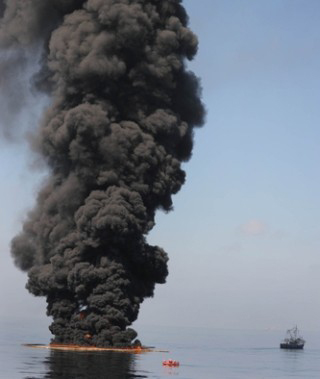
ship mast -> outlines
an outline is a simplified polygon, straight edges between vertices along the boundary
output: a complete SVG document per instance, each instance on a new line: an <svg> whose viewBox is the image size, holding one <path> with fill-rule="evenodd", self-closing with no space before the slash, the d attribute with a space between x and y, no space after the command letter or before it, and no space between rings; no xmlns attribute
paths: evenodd
<svg viewBox="0 0 320 379"><path fill-rule="evenodd" d="M298 337L298 329L296 325L295 327L292 327L294 328L288 330L287 333L290 337L291 340L296 340Z"/></svg>

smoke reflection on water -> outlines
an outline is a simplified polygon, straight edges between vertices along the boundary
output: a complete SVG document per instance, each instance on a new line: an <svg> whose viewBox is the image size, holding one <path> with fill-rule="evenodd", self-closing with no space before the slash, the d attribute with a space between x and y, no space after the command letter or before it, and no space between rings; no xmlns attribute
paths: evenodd
<svg viewBox="0 0 320 379"><path fill-rule="evenodd" d="M34 365L37 372L39 372L39 362L33 362L33 365L29 363L29 375L23 378L26 379L85 379L115 379L148 378L144 375L139 375L135 373L135 362L136 358L133 354L129 354L109 352L93 352L87 353L54 351L50 351L50 353L41 364L44 368L44 372L40 373L35 376L30 375L32 371L32 367Z"/></svg>

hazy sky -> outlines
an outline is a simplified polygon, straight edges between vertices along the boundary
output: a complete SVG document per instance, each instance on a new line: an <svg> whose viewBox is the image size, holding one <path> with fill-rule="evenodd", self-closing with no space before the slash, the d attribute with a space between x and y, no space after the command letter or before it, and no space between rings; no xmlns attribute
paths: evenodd
<svg viewBox="0 0 320 379"><path fill-rule="evenodd" d="M161 246L169 253L169 276L166 284L157 286L154 298L144 301L136 327L143 324L197 326L244 329L275 329L284 330L296 324L303 330L320 330L320 176L318 170L320 155L319 101L320 93L320 1L313 0L184 0L191 26L199 37L200 47L198 57L190 66L202 80L204 102L208 111L206 126L196 132L193 159L186 164L187 183L174 199L175 210L169 214L158 213L157 225L149 236L150 242ZM31 161L26 143L12 143L3 140L0 144L1 171L0 204L0 246L1 250L0 279L0 320L31 321L43 326L50 323L45 316L45 300L33 298L24 288L27 276L13 267L9 250L10 239L19 231L23 217L32 206L43 172L31 168ZM40 107L33 106L32 115L29 107L16 121L36 119ZM29 125L22 125L21 130L26 130Z"/></svg>

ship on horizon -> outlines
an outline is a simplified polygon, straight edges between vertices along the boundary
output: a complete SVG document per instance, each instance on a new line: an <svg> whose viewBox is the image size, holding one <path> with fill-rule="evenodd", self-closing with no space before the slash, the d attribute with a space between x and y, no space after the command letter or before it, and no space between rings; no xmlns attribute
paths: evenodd
<svg viewBox="0 0 320 379"><path fill-rule="evenodd" d="M285 349L300 350L304 348L304 345L306 341L300 335L297 326L296 326L291 329L287 330L286 337L280 344L280 349Z"/></svg>

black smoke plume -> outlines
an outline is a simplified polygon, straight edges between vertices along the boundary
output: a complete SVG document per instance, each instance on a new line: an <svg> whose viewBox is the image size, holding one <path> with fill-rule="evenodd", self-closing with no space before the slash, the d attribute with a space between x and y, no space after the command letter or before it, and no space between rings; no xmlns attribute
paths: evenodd
<svg viewBox="0 0 320 379"><path fill-rule="evenodd" d="M34 141L34 146L46 162L50 171L50 177L38 195L36 208L30 212L21 232L12 242L12 253L17 265L28 273L27 289L36 296L45 296L47 300L47 314L54 319L50 327L55 342L107 346L131 345L137 333L128 327L137 318L140 305L146 297L153 296L155 283L164 283L167 275L167 255L159 246L149 246L145 237L154 225L156 209L168 211L172 209L172 195L177 193L185 181L185 174L180 164L190 158L193 144L193 128L203 124L204 112L197 78L186 69L186 59L191 60L197 51L197 39L188 27L188 17L180 0L7 0L1 24L0 41L3 49L29 49L42 48L40 72L33 78L39 88L50 92L52 103L46 112Z"/></svg>

